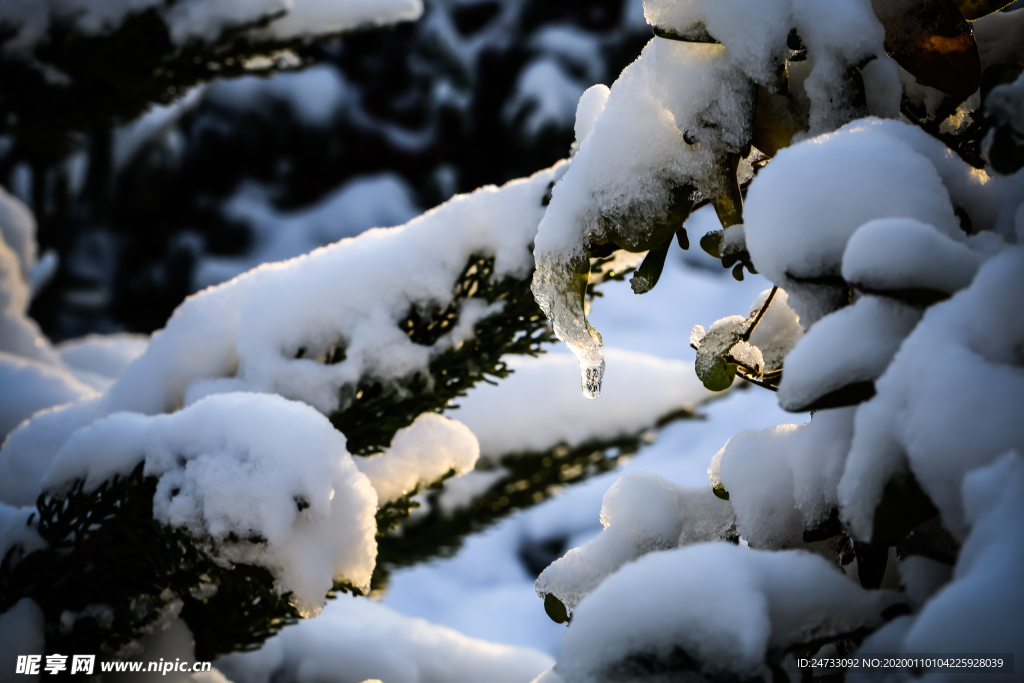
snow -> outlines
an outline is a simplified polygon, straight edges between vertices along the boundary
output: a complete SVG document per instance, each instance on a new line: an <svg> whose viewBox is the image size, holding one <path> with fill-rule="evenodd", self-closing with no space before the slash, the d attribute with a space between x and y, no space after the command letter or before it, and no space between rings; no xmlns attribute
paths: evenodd
<svg viewBox="0 0 1024 683"><path fill-rule="evenodd" d="M802 546L803 529L812 529L826 520L837 503L836 487L841 475L852 435L853 409L817 411L806 425L785 424L761 431L743 431L731 438L713 458L708 473L710 486L723 485L735 512L738 533L751 547L771 549Z"/></svg>
<svg viewBox="0 0 1024 683"><path fill-rule="evenodd" d="M44 651L44 615L39 606L29 598L22 598L8 610L0 615L0 670L4 671L6 676L12 676L16 670L17 656L34 653L41 655ZM17 676L17 680L36 682L41 678L41 674Z"/></svg>
<svg viewBox="0 0 1024 683"><path fill-rule="evenodd" d="M800 551L763 552L719 542L648 554L609 577L579 605L563 639L562 651L555 669L566 682L626 680L652 668L680 672L691 667L712 676L746 678L770 675L765 660L769 650L881 624L880 611L897 600L891 592L862 590L825 559Z"/></svg>
<svg viewBox="0 0 1024 683"><path fill-rule="evenodd" d="M765 367L768 371L782 367L783 360L804 334L804 330L799 318L788 302L789 294L781 288L776 291L768 308L750 335L749 343L760 351ZM758 311L763 305L770 293L770 289L762 292L751 304L748 319L752 321Z"/></svg>
<svg viewBox="0 0 1024 683"><path fill-rule="evenodd" d="M37 246L35 241L36 229L35 218L23 202L0 186L0 238L14 253L18 258L22 280L29 281L31 272L36 263Z"/></svg>
<svg viewBox="0 0 1024 683"><path fill-rule="evenodd" d="M0 386L3 390L0 394L0 441L24 420L41 410L82 399L96 396L96 392L88 385L77 380L67 372L55 366L0 351Z"/></svg>
<svg viewBox="0 0 1024 683"><path fill-rule="evenodd" d="M458 401L459 409L450 413L478 436L481 454L493 459L506 454L529 451L542 452L564 443L572 448L590 440L606 440L637 433L654 426L658 419L680 409L691 410L712 396L696 379L691 363L661 359L651 355L608 348L608 356L621 366L609 374L604 401L592 402L582 400L572 380L578 374L575 358L565 353L551 353L538 357L509 357L504 360L514 372L497 385L479 384Z"/></svg>
<svg viewBox="0 0 1024 683"><path fill-rule="evenodd" d="M0 503L0 560L6 557L9 551L18 545L25 554L47 547L47 543L37 534L32 524L35 519L35 510L29 507L15 508ZM0 644L4 639L0 637Z"/></svg>
<svg viewBox="0 0 1024 683"><path fill-rule="evenodd" d="M347 237L353 237L373 227L389 227L404 224L421 213L414 200L412 190L402 178L392 172L356 177L344 183L313 206L296 211L281 211L274 208L266 189L254 184L244 184L225 205L224 212L227 218L247 224L252 229L254 244L249 253L240 257L203 256L197 263L193 278L195 290L225 282L261 264L295 257Z"/></svg>
<svg viewBox="0 0 1024 683"><path fill-rule="evenodd" d="M395 501L418 488L422 489L437 481L449 471L454 471L455 475L461 475L471 471L479 456L479 446L473 433L463 423L432 413L425 413L416 418L413 424L397 432L389 449L384 453L367 458L360 458L356 461L358 469L368 478L376 491L380 505Z"/></svg>
<svg viewBox="0 0 1024 683"><path fill-rule="evenodd" d="M114 129L113 134L112 160L115 170L120 171L133 160L146 144L171 132L180 118L198 105L206 92L205 86L197 86L188 90L182 97L167 105L153 105L143 114L134 120Z"/></svg>
<svg viewBox="0 0 1024 683"><path fill-rule="evenodd" d="M268 107L273 101L281 101L285 103L299 122L310 127L328 126L344 104L351 96L341 75L336 68L328 64L320 64L301 71L275 73L268 77L250 76L218 82L209 87L205 96L211 103L228 108L243 110L257 110Z"/></svg>
<svg viewBox="0 0 1024 683"><path fill-rule="evenodd" d="M26 315L30 299L29 285L23 274L23 267L18 255L7 244L4 236L0 241L0 351L48 364L58 364L57 356L35 322Z"/></svg>
<svg viewBox="0 0 1024 683"><path fill-rule="evenodd" d="M903 303L875 296L862 296L853 304L828 315L819 321L796 344L786 358L783 379L779 387L779 402L783 408L796 411L806 410L816 401L830 393L856 383L872 381L882 375L905 338L914 328L920 318L920 311Z"/></svg>
<svg viewBox="0 0 1024 683"><path fill-rule="evenodd" d="M323 416L304 404L262 394L226 394L213 396L171 415L146 416L132 413L114 413L76 432L56 455L42 483L48 492L58 494L73 481L83 479L88 491L116 474L128 475L138 462L145 462L144 475L158 478L153 504L154 520L186 530L202 543L210 543L207 552L216 559L266 566L275 576L280 594L292 590L292 602L306 616L317 614L334 580L346 580L366 591L375 562L377 495L345 449L344 438Z"/></svg>
<svg viewBox="0 0 1024 683"><path fill-rule="evenodd" d="M116 333L107 335L94 335L68 340L57 345L56 350L65 366L69 367L71 372L98 390L106 390L113 381L120 377L131 363L145 352L149 342L149 336L129 333ZM97 386L91 382L99 382L102 386Z"/></svg>
<svg viewBox="0 0 1024 683"><path fill-rule="evenodd" d="M972 528L962 548L954 571L953 580L925 605L904 638L903 652L1013 652L1024 637L1024 621L1021 616L1024 605L1024 589L1012 568L1024 560L1024 462L1016 452L1002 456L987 467L971 472L964 478L962 492L966 521Z"/></svg>
<svg viewBox="0 0 1024 683"><path fill-rule="evenodd" d="M570 551L542 572L535 583L538 596L555 594L571 611L608 576L625 564L646 553L708 541L725 539L735 530L735 519L731 506L713 494L710 487L681 487L656 474L644 472L633 472L623 476L605 493L599 518L604 529L594 540Z"/></svg>
<svg viewBox="0 0 1024 683"><path fill-rule="evenodd" d="M215 665L235 683L294 683L362 683L371 678L392 683L527 683L553 663L548 655L526 648L495 644L468 637L450 629L405 616L371 599L342 596L329 603L318 619L304 621L281 632L257 652L231 654L218 660Z"/></svg>
<svg viewBox="0 0 1024 683"><path fill-rule="evenodd" d="M968 471L988 464L1011 448L1024 453L1024 434L1019 425L1019 411L1024 402L1024 374L1020 369L1020 351L1024 336L1024 305L1018 293L1024 290L1024 247L1011 247L984 263L969 288L928 309L914 331L906 338L884 375L876 382L877 396L859 407L847 467L838 489L843 514L859 537L871 538L873 513L888 479L908 467L941 514L943 525L962 539L967 529L960 497L961 482ZM970 416L970 429L964 427L965 416Z"/></svg>
<svg viewBox="0 0 1024 683"><path fill-rule="evenodd" d="M577 104L574 127L575 135L574 149L578 148L593 129L595 121L606 105L610 92L609 88L601 83L590 87L581 95Z"/></svg>
<svg viewBox="0 0 1024 683"><path fill-rule="evenodd" d="M0 471L11 475L0 481L0 500L29 505L39 493L38 478L74 431L118 410L152 414L175 410L211 394L244 391L273 393L309 404L324 414L340 407L340 389L368 376L387 383L423 370L432 358L472 335L472 323L494 311L479 299L465 304L458 328L430 347L414 343L398 325L413 305L448 304L453 286L472 253L494 254L494 277L525 276L532 265L528 246L544 209L540 202L551 180L565 167L561 165L496 189L493 185L456 198L399 228L374 230L286 262L263 265L234 280L190 297L176 310L164 329L154 334L146 350L102 396L46 413L16 430L0 450ZM346 359L330 366L316 361L340 342L346 344ZM339 298L338 292L360 293ZM300 348L306 351L303 358L295 358Z"/></svg>
<svg viewBox="0 0 1024 683"><path fill-rule="evenodd" d="M969 284L983 260L983 256L971 250L967 244L954 240L939 232L929 225L910 218L888 218L869 221L860 227L848 241L842 260L842 276L848 282L862 290L880 292L913 288L926 288L949 294L964 288Z"/></svg>
<svg viewBox="0 0 1024 683"><path fill-rule="evenodd" d="M256 32L256 36L265 36L282 40L336 33L358 27L375 26L418 19L424 10L422 0L346 0L342 2L335 0L295 0L287 16L274 22L263 32Z"/></svg>
<svg viewBox="0 0 1024 683"><path fill-rule="evenodd" d="M519 116L524 116L522 128L528 136L537 136L546 126L557 127L564 126L573 119L577 104L585 87L570 77L558 62L548 57L543 57L532 62L521 72L516 83L515 91L508 101L504 110L504 117L511 122Z"/></svg>
<svg viewBox="0 0 1024 683"><path fill-rule="evenodd" d="M16 32L3 48L10 55L30 59L35 46L47 41L52 24L65 24L75 32L88 36L104 35L116 31L129 16L154 8L163 19L176 46L184 47L196 42L216 42L225 30L253 24L278 15L266 28L249 28L246 32L255 40L285 40L331 34L358 27L413 20L422 14L422 0L186 0L168 5L158 0L15 0L0 6L0 22L10 25Z"/></svg>
<svg viewBox="0 0 1024 683"><path fill-rule="evenodd" d="M745 213L746 244L755 265L769 280L788 289L791 305L808 328L827 312L789 283L793 279L839 275L847 242L856 230L869 220L885 218L912 218L931 225L946 236L962 241L964 236L955 217L948 193L934 165L910 146L869 126L853 126L783 149L759 175L748 191Z"/></svg>

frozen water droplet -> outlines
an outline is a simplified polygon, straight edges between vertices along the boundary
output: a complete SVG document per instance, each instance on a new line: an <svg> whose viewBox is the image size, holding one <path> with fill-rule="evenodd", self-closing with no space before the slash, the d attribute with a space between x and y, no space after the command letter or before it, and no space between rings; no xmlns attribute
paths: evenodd
<svg viewBox="0 0 1024 683"><path fill-rule="evenodd" d="M599 396L602 386L605 362L602 356L596 364L589 364L581 358L580 363L583 395L588 399L593 400Z"/></svg>

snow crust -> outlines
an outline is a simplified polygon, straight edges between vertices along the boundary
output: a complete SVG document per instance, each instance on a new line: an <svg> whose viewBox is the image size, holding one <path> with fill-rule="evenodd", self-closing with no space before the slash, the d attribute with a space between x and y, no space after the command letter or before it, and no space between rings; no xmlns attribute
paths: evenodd
<svg viewBox="0 0 1024 683"><path fill-rule="evenodd" d="M635 472L624 475L604 494L600 517L604 530L593 540L578 548L573 549L545 569L538 578L535 587L539 597L554 593L571 611L608 576L625 564L649 552L669 549L705 541L722 540L735 530L735 517L729 503L716 497L709 487L685 487L677 485L656 474Z"/></svg>
<svg viewBox="0 0 1024 683"><path fill-rule="evenodd" d="M373 600L343 596L328 605L318 619L305 621L286 629L271 639L258 652L229 654L215 663L234 683L317 683L330 681L338 683L360 683L372 679L397 683L526 683L553 663L551 657L530 648L501 645L468 637L450 629L405 616Z"/></svg>
<svg viewBox="0 0 1024 683"><path fill-rule="evenodd" d="M103 395L46 413L13 432L0 451L0 501L29 505L39 493L39 478L74 431L118 410L150 415L175 410L211 394L245 391L273 393L309 404L324 414L341 407L340 389L368 375L386 383L422 371L433 357L470 337L474 323L494 310L476 300L464 305L458 328L432 346L415 345L398 325L412 306L445 305L452 299L452 287L472 253L494 254L494 277L525 277L532 265L528 248L544 209L540 202L551 180L565 168L561 165L499 188L487 187L456 198L399 228L373 230L289 261L261 266L232 281L190 297L174 313L164 329L154 334L146 350ZM316 361L338 344L345 344L346 359L332 366Z"/></svg>
<svg viewBox="0 0 1024 683"><path fill-rule="evenodd" d="M780 405L787 410L803 410L821 397L855 383L875 380L882 375L905 338L914 328L921 316L917 309L895 301L873 296L863 296L852 305L841 309L820 320L799 340L785 359L785 369L778 393ZM857 339L857 344L849 344L850 339Z"/></svg>
<svg viewBox="0 0 1024 683"><path fill-rule="evenodd" d="M292 601L303 615L316 615L333 580L346 580L367 591L376 556L376 495L368 479L361 474L345 449L344 438L324 417L305 404L259 393L214 395L171 415L112 414L75 433L57 454L42 483L50 493L58 493L74 480L84 480L88 491L116 474L127 475L140 461L145 463L143 474L159 478L153 504L155 520L188 531L213 558L265 566L274 573L280 593L292 591Z"/></svg>
<svg viewBox="0 0 1024 683"><path fill-rule="evenodd" d="M620 681L650 670L641 662L630 665L630 656L679 674L691 667L710 676L731 675L742 679L771 675L764 663L767 650L881 624L880 612L896 599L887 591L866 591L855 585L825 559L802 551L761 552L721 542L703 544L645 555L611 576L580 603L564 637L556 672L568 683L579 681Z"/></svg>
<svg viewBox="0 0 1024 683"><path fill-rule="evenodd" d="M1011 448L1024 453L1024 434L1016 417L1024 400L1024 374L1021 370L1021 345L1024 341L1024 305L1018 293L1024 290L1024 247L1009 247L983 264L970 286L947 301L931 306L900 348L886 372L876 383L877 395L858 409L848 464L838 490L843 513L859 536L870 538L874 510L890 477L908 467L941 513L943 525L962 538L967 530L960 494L961 482L968 471L989 464ZM971 415L971 429L964 429L963 417Z"/></svg>
<svg viewBox="0 0 1024 683"><path fill-rule="evenodd" d="M395 501L419 487L425 487L437 481L451 470L456 475L462 475L472 470L479 456L479 446L473 433L463 423L432 413L423 413L409 426L397 432L388 451L368 458L359 458L356 462L358 469L368 478L376 491L380 505Z"/></svg>

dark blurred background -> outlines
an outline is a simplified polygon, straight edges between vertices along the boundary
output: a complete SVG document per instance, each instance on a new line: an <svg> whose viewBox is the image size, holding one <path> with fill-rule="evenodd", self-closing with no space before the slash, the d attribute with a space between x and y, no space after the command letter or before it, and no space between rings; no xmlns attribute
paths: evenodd
<svg viewBox="0 0 1024 683"><path fill-rule="evenodd" d="M0 182L27 203L37 216L40 253L50 252L57 269L34 298L30 313L54 341L94 332L150 332L162 326L175 307L190 293L234 276L261 262L290 257L372 227L400 224L456 194L533 173L569 154L577 99L590 84L611 82L638 54L651 35L638 0L483 0L425 0L425 12L418 22L348 34L328 42L299 45L273 58L288 69L268 77L245 75L198 86L137 119L50 134L42 122L31 135L12 132L0 136Z"/></svg>

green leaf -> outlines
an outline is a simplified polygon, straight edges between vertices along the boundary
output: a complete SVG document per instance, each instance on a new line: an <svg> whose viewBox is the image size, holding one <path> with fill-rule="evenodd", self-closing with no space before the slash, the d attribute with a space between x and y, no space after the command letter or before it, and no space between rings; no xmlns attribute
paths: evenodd
<svg viewBox="0 0 1024 683"><path fill-rule="evenodd" d="M544 603L545 613L556 623L561 624L569 621L568 613L565 606L555 595L549 593L545 596Z"/></svg>
<svg viewBox="0 0 1024 683"><path fill-rule="evenodd" d="M720 357L711 365L709 370L698 375L706 389L710 391L722 391L729 388L735 379L738 366L727 362Z"/></svg>
<svg viewBox="0 0 1024 683"><path fill-rule="evenodd" d="M730 498L729 492L725 490L724 486L720 483L713 487L712 491L714 495L718 498L722 500L728 501Z"/></svg>

